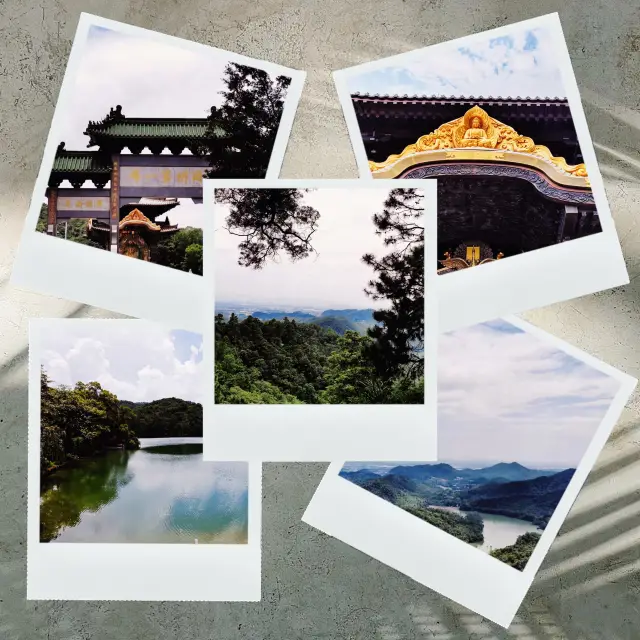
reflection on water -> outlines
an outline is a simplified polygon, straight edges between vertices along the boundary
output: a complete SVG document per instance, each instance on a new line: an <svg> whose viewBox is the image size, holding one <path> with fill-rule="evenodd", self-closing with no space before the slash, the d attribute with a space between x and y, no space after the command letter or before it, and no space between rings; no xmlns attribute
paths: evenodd
<svg viewBox="0 0 640 640"><path fill-rule="evenodd" d="M137 451L115 450L94 459L84 460L74 467L62 469L41 482L40 539L44 542L117 542L186 543L246 543L248 536L248 465L244 463L215 463L202 461L202 439L190 438L141 439L141 449Z"/></svg>

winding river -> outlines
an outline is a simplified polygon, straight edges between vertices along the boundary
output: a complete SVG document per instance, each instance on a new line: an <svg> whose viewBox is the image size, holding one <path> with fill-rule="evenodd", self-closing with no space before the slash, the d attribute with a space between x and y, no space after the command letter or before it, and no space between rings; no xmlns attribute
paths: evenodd
<svg viewBox="0 0 640 640"><path fill-rule="evenodd" d="M42 542L161 543L246 543L248 535L248 465L244 463L223 463L202 461L202 438L140 439L141 447L138 451L112 450L98 457L81 461L72 467L60 469L41 482L40 535Z"/></svg>
<svg viewBox="0 0 640 640"><path fill-rule="evenodd" d="M484 542L480 544L473 545L488 553L493 550L505 547L514 544L519 536L528 532L533 532L542 533L542 530L535 525L527 521L500 515L477 512L482 518L484 523L483 536L484 534ZM456 507L431 507L448 511L462 515L466 515L467 512L462 511Z"/></svg>

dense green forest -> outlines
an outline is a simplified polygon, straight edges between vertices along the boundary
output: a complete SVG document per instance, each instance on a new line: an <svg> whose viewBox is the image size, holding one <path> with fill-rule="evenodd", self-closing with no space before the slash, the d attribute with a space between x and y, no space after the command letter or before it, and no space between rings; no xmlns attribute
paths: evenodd
<svg viewBox="0 0 640 640"><path fill-rule="evenodd" d="M122 405L114 394L104 389L96 382L85 383L79 382L72 388L52 386L43 368L41 374L41 471L47 473L68 462L100 453L110 446L123 446L129 449L139 448L139 442L132 427L134 415L130 408Z"/></svg>
<svg viewBox="0 0 640 640"><path fill-rule="evenodd" d="M106 247L90 239L87 235L87 225L88 221L85 219L72 219L67 221L67 234L66 239L77 243L86 245L101 249L105 249ZM36 231L46 233L48 224L47 205L43 204L41 207L38 220L36 227ZM55 237L61 238L65 239L65 222L61 221L57 223L55 230Z"/></svg>
<svg viewBox="0 0 640 640"><path fill-rule="evenodd" d="M222 313L215 316L216 354L216 402L246 404L300 403L345 404L422 404L424 400L424 238L422 193L415 189L391 189L381 212L372 213L372 233L381 236L389 252L381 258L366 253L359 258L371 268L372 280L362 283L363 290L372 300L383 301L385 309L363 310L367 327L357 325L347 318L328 315L317 319L305 314L303 323L265 313L256 312L265 322L251 316L240 321L233 312L227 321ZM317 252L311 241L322 214L304 202L305 189L224 189L216 191L217 202L230 205L224 229L243 240L239 243L238 265L257 270L284 254L294 261L303 260Z"/></svg>
<svg viewBox="0 0 640 640"><path fill-rule="evenodd" d="M524 569L540 538L541 534L534 532L527 532L517 538L516 542L512 545L492 551L490 555L515 568L521 571Z"/></svg>
<svg viewBox="0 0 640 640"><path fill-rule="evenodd" d="M417 508L407 507L405 510L414 515L465 542L471 543L471 544L484 542L483 534L484 524L480 515L471 512L462 516L458 514L437 509L429 508Z"/></svg>
<svg viewBox="0 0 640 640"><path fill-rule="evenodd" d="M151 259L153 263L201 275L203 271L203 229L192 227L186 227L160 241L151 251Z"/></svg>
<svg viewBox="0 0 640 640"><path fill-rule="evenodd" d="M201 437L203 428L202 405L175 398L167 398L145 403L135 403L118 399L116 395L103 388L98 382L83 383L79 382L72 388L52 385L45 371L41 368L41 472L46 473L75 460L99 455L110 447L139 448L139 438L188 437Z"/></svg>
<svg viewBox="0 0 640 640"><path fill-rule="evenodd" d="M176 398L164 398L158 400L142 403L135 403L128 401L121 401L122 405L131 409L134 415L132 422L132 426L137 437L142 438L187 437L203 437L203 413L201 404Z"/></svg>
<svg viewBox="0 0 640 640"><path fill-rule="evenodd" d="M234 313L228 321L220 314L216 315L215 385L216 403L251 404L330 404L343 403L386 404L423 402L423 380L404 377L386 378L379 374L366 354L373 340L354 331L347 331L341 336L334 330L315 323L300 323L286 319L263 322L251 316L240 322Z"/></svg>

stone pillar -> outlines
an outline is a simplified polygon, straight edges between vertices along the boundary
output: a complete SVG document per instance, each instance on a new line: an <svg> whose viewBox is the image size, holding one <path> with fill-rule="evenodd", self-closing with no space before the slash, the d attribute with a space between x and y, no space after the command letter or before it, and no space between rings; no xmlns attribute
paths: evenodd
<svg viewBox="0 0 640 640"><path fill-rule="evenodd" d="M49 188L47 192L47 209L48 213L47 224L47 235L55 235L57 222L57 210L58 188Z"/></svg>
<svg viewBox="0 0 640 640"><path fill-rule="evenodd" d="M110 183L110 248L111 252L118 253L119 245L119 224L120 202L119 192L120 182L120 154L115 152L112 156L112 165Z"/></svg>

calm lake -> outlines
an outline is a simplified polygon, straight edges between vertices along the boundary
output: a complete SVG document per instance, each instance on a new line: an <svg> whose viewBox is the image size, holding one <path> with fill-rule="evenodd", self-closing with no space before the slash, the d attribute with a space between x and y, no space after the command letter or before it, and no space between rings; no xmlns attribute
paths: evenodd
<svg viewBox="0 0 640 640"><path fill-rule="evenodd" d="M476 512L482 517L484 524L484 544L473 545L488 553L492 550L505 547L514 544L519 536L527 532L533 532L542 533L542 530L530 522L514 518L481 512ZM463 515L467 513L455 507L432 507L449 511Z"/></svg>
<svg viewBox="0 0 640 640"><path fill-rule="evenodd" d="M244 463L203 462L202 457L202 438L164 438L160 439L140 439L141 449L136 451L112 450L101 456L80 462L77 466L62 469L43 480L41 485L40 522L41 541L69 542L132 543L246 543L248 536L248 465Z"/></svg>

